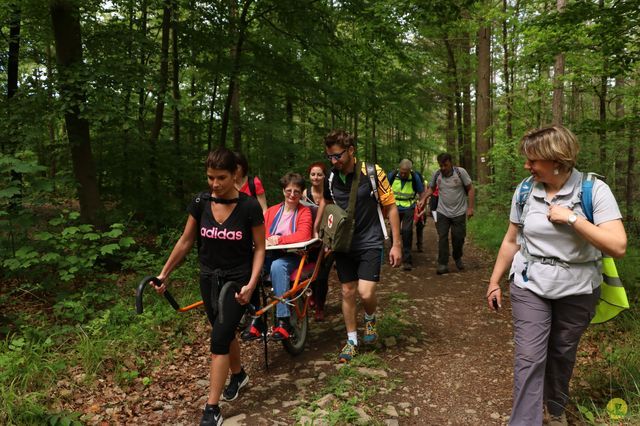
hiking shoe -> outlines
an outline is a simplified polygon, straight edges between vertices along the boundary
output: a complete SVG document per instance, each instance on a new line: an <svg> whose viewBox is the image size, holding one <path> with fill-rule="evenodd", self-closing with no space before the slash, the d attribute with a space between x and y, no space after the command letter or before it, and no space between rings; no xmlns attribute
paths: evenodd
<svg viewBox="0 0 640 426"><path fill-rule="evenodd" d="M223 424L223 418L220 411L219 407L207 404L206 404L201 421L200 422L200 426L219 426Z"/></svg>
<svg viewBox="0 0 640 426"><path fill-rule="evenodd" d="M290 338L293 333L293 331L289 322L289 318L281 318L278 322L278 326L274 327L271 335L271 339L275 341L280 341L285 340Z"/></svg>
<svg viewBox="0 0 640 426"><path fill-rule="evenodd" d="M548 425L551 426L568 426L568 424L565 413L560 414L562 415L549 415L549 420Z"/></svg>
<svg viewBox="0 0 640 426"><path fill-rule="evenodd" d="M316 307L315 316L315 321L319 322L324 321L324 311L322 308Z"/></svg>
<svg viewBox="0 0 640 426"><path fill-rule="evenodd" d="M417 248L417 252L422 253L423 251L423 249L421 245L418 245Z"/></svg>
<svg viewBox="0 0 640 426"><path fill-rule="evenodd" d="M261 318L254 318L249 325L241 334L241 339L244 341L250 341L255 340L259 338L263 335L265 331L265 327L264 323Z"/></svg>
<svg viewBox="0 0 640 426"><path fill-rule="evenodd" d="M407 271L411 271L413 268L412 264L410 263L404 263L403 268L403 270Z"/></svg>
<svg viewBox="0 0 640 426"><path fill-rule="evenodd" d="M342 349L339 355L339 362L343 363L347 363L350 362L357 353L357 346L350 340L348 340L346 344Z"/></svg>
<svg viewBox="0 0 640 426"><path fill-rule="evenodd" d="M365 327L363 341L366 344L371 344L375 343L378 338L378 335L376 327L376 321L375 317L369 320L365 318Z"/></svg>
<svg viewBox="0 0 640 426"><path fill-rule="evenodd" d="M249 378L243 368L242 368L240 372L236 374L232 374L229 383L224 390L222 394L222 400L227 401L233 401L238 397L240 389L246 385L249 381Z"/></svg>
<svg viewBox="0 0 640 426"><path fill-rule="evenodd" d="M439 275L450 273L449 272L447 265L438 264L436 273Z"/></svg>
<svg viewBox="0 0 640 426"><path fill-rule="evenodd" d="M461 258L460 259L456 259L455 262L456 267L458 270L459 271L463 271L465 268Z"/></svg>

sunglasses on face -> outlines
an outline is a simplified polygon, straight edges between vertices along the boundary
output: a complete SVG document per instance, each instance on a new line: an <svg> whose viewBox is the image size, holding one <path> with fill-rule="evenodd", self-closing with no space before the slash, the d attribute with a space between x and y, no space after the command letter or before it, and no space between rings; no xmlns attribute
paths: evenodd
<svg viewBox="0 0 640 426"><path fill-rule="evenodd" d="M299 190L295 190L287 189L283 191L285 192L284 193L289 196L293 195L294 196L300 196L302 193L303 192Z"/></svg>
<svg viewBox="0 0 640 426"><path fill-rule="evenodd" d="M326 157L329 161L334 160L340 160L343 155L346 151L346 149L342 151L343 152L332 154L327 154Z"/></svg>

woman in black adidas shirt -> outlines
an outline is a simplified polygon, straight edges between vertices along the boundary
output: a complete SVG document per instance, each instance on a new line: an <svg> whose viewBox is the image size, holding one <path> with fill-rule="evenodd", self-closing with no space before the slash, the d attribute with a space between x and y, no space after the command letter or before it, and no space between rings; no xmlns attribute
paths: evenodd
<svg viewBox="0 0 640 426"><path fill-rule="evenodd" d="M233 152L225 148L219 148L209 154L206 163L207 178L211 193L202 193L195 197L188 209L189 214L184 231L158 277L164 283L157 290L164 293L166 279L190 251L196 238L199 238L200 289L208 319L212 326L211 343L212 358L211 362L209 395L200 425L221 425L222 419L218 405L228 371L232 373L231 380L222 397L226 400L232 400L237 397L239 389L248 382L248 377L241 367L239 345L235 335L237 327L259 279L265 256L265 231L262 210L255 198L239 193L234 184L234 179L238 166L236 157ZM224 285L232 280L242 286L239 291L227 291L222 304L218 305L218 299ZM220 305L222 312L217 312Z"/></svg>

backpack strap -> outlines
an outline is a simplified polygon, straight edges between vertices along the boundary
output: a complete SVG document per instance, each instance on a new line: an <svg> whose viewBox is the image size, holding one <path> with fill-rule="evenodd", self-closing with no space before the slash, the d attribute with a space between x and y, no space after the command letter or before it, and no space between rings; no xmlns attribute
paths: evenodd
<svg viewBox="0 0 640 426"><path fill-rule="evenodd" d="M198 194L195 200L196 204L196 208L197 234L197 248L199 253L201 246L201 239L200 230L201 218L204 211L205 207L209 205L211 198L210 193L205 191Z"/></svg>
<svg viewBox="0 0 640 426"><path fill-rule="evenodd" d="M581 187L580 200L584 214L591 223L594 223L593 210L593 187L598 175L594 173L582 173L582 183Z"/></svg>
<svg viewBox="0 0 640 426"><path fill-rule="evenodd" d="M333 170L332 170L328 178L328 184L331 197L334 204L336 203L332 185L335 174Z"/></svg>
<svg viewBox="0 0 640 426"><path fill-rule="evenodd" d="M438 169L433 176L433 177L430 183L429 184L430 187L433 186L434 190L438 185L437 181L441 174L441 170Z"/></svg>
<svg viewBox="0 0 640 426"><path fill-rule="evenodd" d="M371 185L372 191L376 200L378 214L385 241L389 238L383 216L381 208L379 196L378 191L378 184L377 175L376 171L375 164L371 163L365 163L366 171Z"/></svg>
<svg viewBox="0 0 640 426"><path fill-rule="evenodd" d="M352 182L348 203L347 212L350 217L354 217L355 213L355 207L357 196L357 190L359 185L361 172L360 163L359 163L354 166L354 176ZM331 197L335 205L336 202L335 197L333 191L333 182L335 175L334 171L332 170L329 176L328 180L328 184Z"/></svg>
<svg viewBox="0 0 640 426"><path fill-rule="evenodd" d="M394 183L393 182L395 179L398 173L398 168L390 173L389 174L388 178L390 185Z"/></svg>
<svg viewBox="0 0 640 426"><path fill-rule="evenodd" d="M454 170L457 174L461 182L463 188L465 192L465 194L468 194L468 191L465 184L464 183L461 172L460 171L457 167L454 167Z"/></svg>
<svg viewBox="0 0 640 426"><path fill-rule="evenodd" d="M269 234L273 236L283 215L285 206L283 202L281 206L278 210L275 216L269 229ZM290 228L291 233L296 233L296 225L298 212L298 208L296 208L291 219Z"/></svg>
<svg viewBox="0 0 640 426"><path fill-rule="evenodd" d="M524 222L529 206L527 202L531 193L534 183L533 178L534 177L530 176L526 178L518 185L517 192L516 204L518 220L518 225L521 231L524 226Z"/></svg>

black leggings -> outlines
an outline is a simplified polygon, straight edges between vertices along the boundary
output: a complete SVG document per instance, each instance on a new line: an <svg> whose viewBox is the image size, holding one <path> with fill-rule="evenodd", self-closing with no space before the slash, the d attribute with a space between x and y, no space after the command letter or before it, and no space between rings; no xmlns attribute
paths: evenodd
<svg viewBox="0 0 640 426"><path fill-rule="evenodd" d="M246 310L246 306L240 305L235 298L236 290L232 288L227 289L224 299L221 304L222 312L215 312L214 305L218 307L218 295L222 289L218 284L218 277L214 274L201 272L200 277L200 290L206 313L209 321L212 326L210 346L210 350L212 354L221 355L225 355L229 353L230 344L235 338L235 333L239 323ZM238 279L237 282L244 286L248 281L248 279ZM221 323L221 316L225 320ZM226 282L230 279L222 279Z"/></svg>

